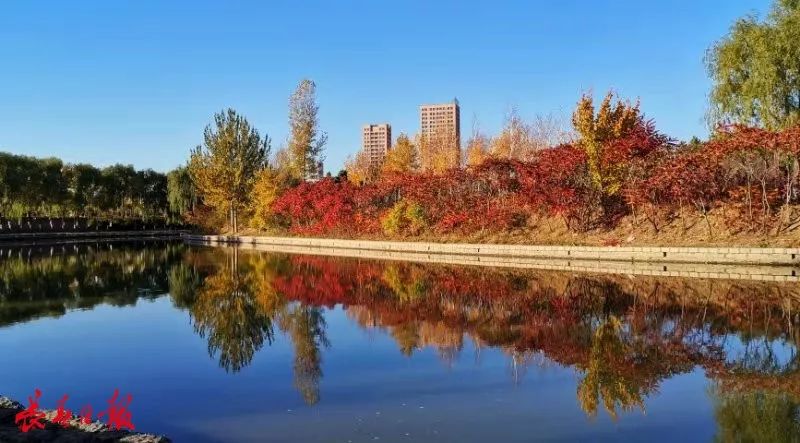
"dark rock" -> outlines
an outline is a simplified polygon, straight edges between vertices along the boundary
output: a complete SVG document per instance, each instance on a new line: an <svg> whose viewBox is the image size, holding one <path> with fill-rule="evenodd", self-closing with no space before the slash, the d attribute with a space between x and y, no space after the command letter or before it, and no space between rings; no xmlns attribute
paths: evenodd
<svg viewBox="0 0 800 443"><path fill-rule="evenodd" d="M6 397L0 396L0 442L7 443L32 443L37 442L50 443L82 443L86 442L101 443L112 442L135 443L171 443L168 438L161 436L137 433L121 430L114 430L99 422L94 422L87 425L83 424L77 418L72 420L69 427L54 424L49 421L56 415L54 410L41 410L46 413L45 428L32 430L24 434L15 423L15 415L24 409L23 405Z"/></svg>

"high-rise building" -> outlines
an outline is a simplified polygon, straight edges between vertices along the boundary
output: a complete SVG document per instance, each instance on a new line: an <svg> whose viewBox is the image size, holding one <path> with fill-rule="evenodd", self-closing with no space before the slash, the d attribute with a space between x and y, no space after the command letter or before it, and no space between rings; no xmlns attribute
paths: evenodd
<svg viewBox="0 0 800 443"><path fill-rule="evenodd" d="M391 125L387 123L375 124L364 125L362 129L362 150L368 157L372 166L379 167L382 163L391 147L391 142L392 138L391 131Z"/></svg>
<svg viewBox="0 0 800 443"><path fill-rule="evenodd" d="M457 148L460 152L460 109L458 100L454 99L452 103L423 105L420 106L420 135L425 138L448 136L454 138Z"/></svg>

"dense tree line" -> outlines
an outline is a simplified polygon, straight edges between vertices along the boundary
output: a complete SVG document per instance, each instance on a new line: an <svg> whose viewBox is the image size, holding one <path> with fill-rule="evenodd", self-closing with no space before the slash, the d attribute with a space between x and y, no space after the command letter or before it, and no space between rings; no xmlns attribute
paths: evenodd
<svg viewBox="0 0 800 443"><path fill-rule="evenodd" d="M167 197L167 176L151 169L137 170L132 166L118 164L102 168L86 164L70 164L56 158L37 158L0 152L0 214L6 217L41 216L52 217L106 217L156 219L169 216Z"/></svg>

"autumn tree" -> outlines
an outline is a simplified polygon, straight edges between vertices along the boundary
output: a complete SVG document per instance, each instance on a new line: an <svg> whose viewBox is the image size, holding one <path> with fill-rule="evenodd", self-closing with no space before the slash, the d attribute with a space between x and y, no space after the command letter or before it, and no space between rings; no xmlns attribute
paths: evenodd
<svg viewBox="0 0 800 443"><path fill-rule="evenodd" d="M622 184L608 173L609 166L604 164L604 151L608 142L628 136L643 120L640 114L638 102L633 104L619 100L613 92L608 92L599 107L596 111L591 95L583 94L572 117L573 126L579 137L578 145L585 151L586 155L591 182L596 190L603 195L611 195L616 193Z"/></svg>
<svg viewBox="0 0 800 443"><path fill-rule="evenodd" d="M532 154L543 149L549 148L564 144L570 143L574 141L575 135L569 126L569 121L564 115L560 114L549 113L547 114L537 114L531 122L527 124L528 129L529 151L524 159L529 161L532 157Z"/></svg>
<svg viewBox="0 0 800 443"><path fill-rule="evenodd" d="M347 178L354 184L360 184L372 182L379 176L381 166L372 160L367 152L363 150L359 150L354 157L349 157L345 162L344 168L347 174Z"/></svg>
<svg viewBox="0 0 800 443"><path fill-rule="evenodd" d="M390 150L388 151L382 166L382 174L401 173L407 173L417 170L418 166L418 155L417 148L406 134L401 133Z"/></svg>
<svg viewBox="0 0 800 443"><path fill-rule="evenodd" d="M573 138L571 131L567 128L564 119L554 114L536 115L532 121L526 122L520 117L516 109L512 109L507 115L500 133L490 141L490 150L492 158L501 159L514 159L524 161L532 161L540 150L571 142Z"/></svg>
<svg viewBox="0 0 800 443"><path fill-rule="evenodd" d="M776 0L766 20L760 21L757 16L750 15L736 21L727 36L717 42L708 50L706 58L707 70L714 84L710 96L711 105L709 120L711 124L726 123L737 123L758 126L773 130L786 128L800 123L800 2L796 0Z"/></svg>
<svg viewBox="0 0 800 443"><path fill-rule="evenodd" d="M516 109L513 109L506 115L504 123L500 133L491 140L491 145L490 150L492 158L503 159L518 159L523 158L528 150L529 140L529 131L528 127L519 115Z"/></svg>
<svg viewBox="0 0 800 443"><path fill-rule="evenodd" d="M417 144L419 151L420 167L422 171L440 174L448 170L454 169L460 167L460 150L455 132L448 130L442 130L429 134L423 134L418 137Z"/></svg>
<svg viewBox="0 0 800 443"><path fill-rule="evenodd" d="M245 118L231 108L215 115L213 125L209 125L205 128L203 145L197 147L192 151L188 167L191 178L205 204L229 216L233 233L238 233L238 213L249 204L250 192L257 176L267 165L270 147L269 136L262 137L256 129L252 127Z"/></svg>
<svg viewBox="0 0 800 443"><path fill-rule="evenodd" d="M251 227L258 229L263 229L267 227L273 215L272 205L283 190L284 184L279 175L278 171L270 167L266 167L257 173L255 177L251 195L249 210L251 215Z"/></svg>
<svg viewBox="0 0 800 443"><path fill-rule="evenodd" d="M489 140L487 136L481 132L476 122L473 126L471 135L466 145L465 156L465 164L469 167L479 166L489 155Z"/></svg>
<svg viewBox="0 0 800 443"><path fill-rule="evenodd" d="M317 172L317 164L323 160L323 150L327 140L327 135L319 130L318 115L319 108L316 102L316 85L311 79L303 79L289 99L289 113L290 137L287 147L291 174L296 179L303 180Z"/></svg>

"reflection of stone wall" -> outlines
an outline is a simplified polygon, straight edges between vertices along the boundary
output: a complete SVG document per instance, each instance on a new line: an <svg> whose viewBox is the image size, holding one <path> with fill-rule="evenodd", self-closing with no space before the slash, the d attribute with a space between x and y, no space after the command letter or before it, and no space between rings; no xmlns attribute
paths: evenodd
<svg viewBox="0 0 800 443"><path fill-rule="evenodd" d="M596 273L718 279L781 281L800 281L800 249L773 248L642 248L493 245L474 245L362 241L294 238L238 237L240 246L263 251L418 262ZM216 242L233 242L228 236L185 236L189 241Z"/></svg>

